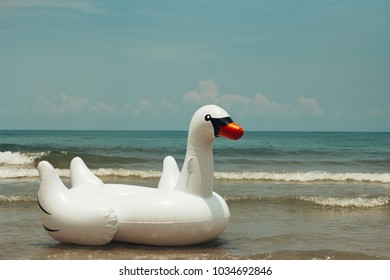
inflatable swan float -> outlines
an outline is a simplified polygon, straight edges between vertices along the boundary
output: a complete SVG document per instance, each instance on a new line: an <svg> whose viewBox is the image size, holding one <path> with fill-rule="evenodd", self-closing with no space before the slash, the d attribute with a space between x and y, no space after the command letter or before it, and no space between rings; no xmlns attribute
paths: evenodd
<svg viewBox="0 0 390 280"><path fill-rule="evenodd" d="M85 245L104 245L113 240L141 244L175 246L197 244L211 240L223 232L228 223L230 215L228 207L223 198L213 191L213 163L212 144L215 137L222 136L235 140L239 139L244 133L243 129L233 121L223 109L214 105L207 105L196 111L190 123L185 160L181 172L172 156L168 156L164 159L162 175L157 188L118 184L105 184L91 172L81 159L77 157L72 160L70 168L72 188L68 189L62 182L51 164L45 161L40 162L38 166L41 180L38 195L38 200L44 228L51 237L61 242Z"/></svg>

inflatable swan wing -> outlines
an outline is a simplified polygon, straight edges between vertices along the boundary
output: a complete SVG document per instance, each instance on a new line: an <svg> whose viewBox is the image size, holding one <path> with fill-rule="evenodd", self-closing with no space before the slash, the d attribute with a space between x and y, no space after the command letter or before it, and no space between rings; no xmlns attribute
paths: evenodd
<svg viewBox="0 0 390 280"><path fill-rule="evenodd" d="M45 161L39 163L38 168L41 179L38 195L38 200L44 228L51 237L61 242L88 245L104 245L113 240L142 244L175 246L196 244L208 241L213 239L223 232L228 223L230 215L227 204L217 193L213 192L213 163L212 144L215 137L222 136L235 140L239 139L244 133L243 129L233 121L223 109L214 105L209 105L201 108L195 113L191 121L189 129L186 155L181 173L173 157L169 156L164 159L162 176L157 188L118 184L105 184L91 172L81 159L77 157L72 160L70 169L72 188L68 189L61 181L52 165Z"/></svg>

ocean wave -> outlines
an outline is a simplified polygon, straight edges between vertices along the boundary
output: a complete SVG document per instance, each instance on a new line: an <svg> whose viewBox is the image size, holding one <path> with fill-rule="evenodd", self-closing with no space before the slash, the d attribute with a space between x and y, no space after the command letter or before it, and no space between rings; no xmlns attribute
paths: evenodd
<svg viewBox="0 0 390 280"><path fill-rule="evenodd" d="M350 172L342 173L336 173L320 171L312 171L308 172L215 172L215 178L223 180L234 180L241 181L245 180L279 182L296 182L300 183L313 182L356 182L379 183L390 183L390 173L354 173Z"/></svg>
<svg viewBox="0 0 390 280"><path fill-rule="evenodd" d="M302 202L328 207L356 208L371 208L375 207L384 206L390 204L390 197L386 195L377 197L369 198L358 197L354 198L350 197L343 198L329 197L303 196L272 197L245 196L225 196L224 199L228 202L244 202L251 201L268 202L284 204L289 203L293 203Z"/></svg>
<svg viewBox="0 0 390 280"><path fill-rule="evenodd" d="M321 206L335 208L333 207L346 208L371 208L385 206L390 204L390 197L388 195L370 198L358 197L354 198L350 197L345 198L327 197L305 196L270 197L246 196L224 196L224 199L228 202L235 202L244 203L252 201L264 202L264 203L268 202L282 204L297 203L302 202ZM0 202L12 203L25 202L36 202L37 198L34 196L3 195L0 195Z"/></svg>
<svg viewBox="0 0 390 280"><path fill-rule="evenodd" d="M162 173L161 171L157 171L149 170L145 171L137 170L117 169L103 168L99 168L101 169L91 170L96 176L101 177L135 177L145 179L149 179L160 178Z"/></svg>
<svg viewBox="0 0 390 280"><path fill-rule="evenodd" d="M100 166L125 166L131 164L141 164L153 162L153 158L140 157L127 155L127 156L104 155L85 152L83 153L78 153L61 150L49 150L51 151L29 152L18 152L6 151L0 152L0 166L36 166L39 162L44 160L49 162L58 168L68 168L72 159L78 156L82 156L84 161L93 166L99 167ZM162 159L161 164L162 166Z"/></svg>
<svg viewBox="0 0 390 280"><path fill-rule="evenodd" d="M0 169L0 179L14 179L31 178L35 178L39 177L39 174L37 169L33 168L19 168L11 167L3 168L5 167L1 168Z"/></svg>
<svg viewBox="0 0 390 280"><path fill-rule="evenodd" d="M322 172L318 171L316 172L230 172L215 172L214 176L216 180L236 181L253 181L264 182L307 183L374 183L385 184L390 183L390 173L340 173ZM162 172L154 170L136 170L120 168L100 168L91 170L95 175L102 178L107 177L133 178L152 179L157 179L161 177ZM9 165L5 166L0 166L0 179L35 178L39 177L38 169L33 166L26 166ZM70 173L69 169L58 169L57 167L56 171L60 177L70 177Z"/></svg>
<svg viewBox="0 0 390 280"><path fill-rule="evenodd" d="M0 203L3 202L36 202L37 200L37 198L36 197L26 196L21 196L9 195L11 196L4 195L0 195Z"/></svg>
<svg viewBox="0 0 390 280"><path fill-rule="evenodd" d="M135 170L119 169L101 168L90 171L100 178L111 177L132 178L153 179L160 178L162 171L157 171L149 170L147 171ZM39 178L39 173L37 168L32 168L4 167L0 169L0 179ZM55 169L59 177L70 178L70 169L59 169Z"/></svg>
<svg viewBox="0 0 390 280"><path fill-rule="evenodd" d="M30 165L34 164L34 159L42 155L42 153L26 153L14 152L6 151L4 152L0 152L0 165Z"/></svg>
<svg viewBox="0 0 390 280"><path fill-rule="evenodd" d="M390 204L390 196L383 196L372 198L364 198L360 197L354 198L339 198L329 197L329 198L310 196L299 196L298 199L309 202L324 206L343 207L369 208L373 207L382 206Z"/></svg>

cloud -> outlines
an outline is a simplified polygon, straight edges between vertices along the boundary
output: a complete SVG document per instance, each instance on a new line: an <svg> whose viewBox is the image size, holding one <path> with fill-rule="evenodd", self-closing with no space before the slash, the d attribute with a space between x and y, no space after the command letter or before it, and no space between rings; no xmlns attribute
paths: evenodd
<svg viewBox="0 0 390 280"><path fill-rule="evenodd" d="M380 108L382 107L378 107L368 112L368 116L372 118L375 118L380 119L384 118L388 116L390 116L390 107Z"/></svg>
<svg viewBox="0 0 390 280"><path fill-rule="evenodd" d="M228 110L233 109L237 110L241 116L257 116L280 117L286 118L293 117L297 117L301 115L320 116L324 114L317 100L313 98L300 96L295 104L287 104L274 101L265 95L260 93L255 94L253 97L248 97L235 94L219 94L217 85L210 80L199 81L197 91L191 91L183 95L183 101L192 104L200 105L212 103L222 106Z"/></svg>
<svg viewBox="0 0 390 280"><path fill-rule="evenodd" d="M115 110L115 106L99 101L97 101L93 104L89 104L89 107L94 111L106 111L108 112L113 111Z"/></svg>
<svg viewBox="0 0 390 280"><path fill-rule="evenodd" d="M137 101L138 105L138 106L140 109L141 110L147 111L152 110L152 104L149 100L143 99Z"/></svg>
<svg viewBox="0 0 390 280"><path fill-rule="evenodd" d="M64 112L65 111L61 108L60 110L59 106L46 98L42 96L38 96L37 99L36 106L38 114L39 113L47 113L58 116L63 114Z"/></svg>
<svg viewBox="0 0 390 280"><path fill-rule="evenodd" d="M210 80L203 80L198 83L199 89L199 91L193 91L186 93L183 97L184 101L191 102L201 103L208 102L217 103L217 102L219 98L217 85L212 81Z"/></svg>
<svg viewBox="0 0 390 280"><path fill-rule="evenodd" d="M306 98L302 96L300 96L297 101L297 102L305 108L308 109L309 113L314 116L320 116L324 114L324 112L320 107L317 101L313 98Z"/></svg>
<svg viewBox="0 0 390 280"><path fill-rule="evenodd" d="M9 110L8 109L7 107L0 107L0 114L5 113Z"/></svg>
<svg viewBox="0 0 390 280"><path fill-rule="evenodd" d="M121 106L116 106L97 100L92 100L83 96L77 96L65 94L58 95L55 99L50 99L41 95L36 98L35 108L37 113L55 116L60 116L72 113L85 113L85 114L114 112L130 115L134 117L150 117L156 120L161 120L173 114L185 114L187 110L207 104L215 104L220 106L229 112L242 118L251 118L256 117L276 119L300 118L309 116L312 117L319 117L325 114L318 101L311 97L300 96L290 104L276 101L262 93L257 93L252 96L245 96L237 94L220 94L217 84L210 80L203 80L198 83L198 89L183 94L181 102L164 98L152 101L148 99L140 99ZM378 116L384 112L378 110L374 110L371 115ZM5 110L0 109L0 113Z"/></svg>
<svg viewBox="0 0 390 280"><path fill-rule="evenodd" d="M291 106L269 100L269 98L262 94L256 94L254 97L253 103L252 103L255 108L256 112L261 115L276 116L295 115Z"/></svg>
<svg viewBox="0 0 390 280"><path fill-rule="evenodd" d="M175 110L176 108L175 104L170 101L171 100L164 99L160 101L160 105L164 110L171 111Z"/></svg>
<svg viewBox="0 0 390 280"><path fill-rule="evenodd" d="M143 113L145 112L149 112L149 113L153 110L153 106L151 102L149 100L145 99L140 99L142 100L137 100L137 104L136 105L126 104L124 108L124 111L129 113L133 115L134 116L139 116Z"/></svg>
<svg viewBox="0 0 390 280"><path fill-rule="evenodd" d="M61 95L60 96L60 107L58 107L64 111L66 111L79 112L83 110L87 107L88 107L90 102L87 98L81 97L76 97L68 95L63 94Z"/></svg>
<svg viewBox="0 0 390 280"><path fill-rule="evenodd" d="M108 112L114 110L115 106L99 101L93 102L87 98L83 97L78 97L70 95L60 94L58 102L54 102L42 96L37 96L36 107L38 113L48 113L56 116L60 116L68 112L73 112L96 111L102 112L106 111Z"/></svg>

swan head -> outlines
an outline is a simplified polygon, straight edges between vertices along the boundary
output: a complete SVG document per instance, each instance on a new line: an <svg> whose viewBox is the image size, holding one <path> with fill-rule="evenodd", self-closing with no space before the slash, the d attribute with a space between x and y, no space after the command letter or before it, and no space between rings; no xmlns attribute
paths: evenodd
<svg viewBox="0 0 390 280"><path fill-rule="evenodd" d="M232 120L226 111L218 106L214 105L206 105L197 110L194 115L191 122L190 127L190 132L193 136L201 141L213 141L217 137L221 136L233 140L238 140L244 134L244 130L237 124Z"/></svg>
<svg viewBox="0 0 390 280"><path fill-rule="evenodd" d="M197 110L194 114L191 121L188 135L186 157L178 180L174 189L176 191L181 191L203 197L210 197L213 193L213 183L214 175L212 145L215 138L221 136L234 140L238 139L243 135L244 131L238 124L234 123L225 110L215 105L206 105Z"/></svg>

